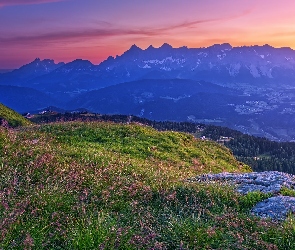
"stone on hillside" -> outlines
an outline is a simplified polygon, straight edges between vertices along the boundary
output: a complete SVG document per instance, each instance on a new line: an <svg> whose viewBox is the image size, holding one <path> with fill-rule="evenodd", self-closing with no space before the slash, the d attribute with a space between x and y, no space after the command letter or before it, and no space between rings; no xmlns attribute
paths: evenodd
<svg viewBox="0 0 295 250"><path fill-rule="evenodd" d="M293 175L276 171L267 171L265 172L237 173L229 173L225 172L217 174L206 174L189 179L188 181L192 182L196 181L201 182L224 182L236 185L238 192L242 194L246 194L250 192L257 191L265 193L271 193L277 195L273 197L267 199L256 204L251 211L254 214L263 218L270 218L276 220L284 220L289 213L295 213L295 197L282 196L278 195L280 191L282 187L293 189L295 188L295 176Z"/></svg>
<svg viewBox="0 0 295 250"><path fill-rule="evenodd" d="M281 220L285 219L288 214L291 213L295 213L295 199L294 197L282 196L275 196L277 197L272 197L260 202L257 204L255 206L251 211L253 214L259 216L263 218L269 218L277 220Z"/></svg>
<svg viewBox="0 0 295 250"><path fill-rule="evenodd" d="M206 174L189 179L188 181L195 182L193 181L204 182L225 181L231 184L237 185L237 191L243 194L247 194L248 192L259 191L265 193L278 193L283 186L289 188L294 189L295 185L295 176L290 174L285 173L276 171L266 171L264 172L237 173L229 173L225 172L217 174Z"/></svg>

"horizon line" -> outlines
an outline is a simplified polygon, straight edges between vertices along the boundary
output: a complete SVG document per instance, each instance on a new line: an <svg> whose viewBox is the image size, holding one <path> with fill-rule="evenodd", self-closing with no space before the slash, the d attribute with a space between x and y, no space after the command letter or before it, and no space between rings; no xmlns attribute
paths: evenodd
<svg viewBox="0 0 295 250"><path fill-rule="evenodd" d="M205 49L218 45L222 46L223 45L227 45L231 46L232 50L234 48L253 47L258 46L258 47L262 47L267 46L276 49L290 49L294 51L295 49L291 47L286 46L280 47L275 47L271 45L266 43L262 45L255 44L251 45L247 45L233 46L229 43L226 42L222 43L215 43L206 47L207 46L201 47L189 47L185 45L177 47L174 47L168 43L164 42L161 46L157 47L155 47L151 44L147 47L145 49L140 47L135 44L133 44L126 50L120 55L116 55L115 57L110 55L104 60L97 64L92 63L91 60L82 58L77 58L73 60L69 61L65 60L66 61L55 61L54 59L50 58L46 58L40 59L40 57L36 57L35 59L31 60L27 63L23 64L20 66L16 68L0 68L0 71L8 71L3 73L7 73L20 68L37 60L43 61L46 60L53 60L53 62L57 64L60 63L70 63L75 61L76 60L90 61L93 65L97 66L108 59L109 58L116 58L123 55L125 53L134 47L140 49L141 51L145 51L149 49L150 48L157 49L161 49L162 47L169 46L173 49L179 49L183 48L190 49Z"/></svg>

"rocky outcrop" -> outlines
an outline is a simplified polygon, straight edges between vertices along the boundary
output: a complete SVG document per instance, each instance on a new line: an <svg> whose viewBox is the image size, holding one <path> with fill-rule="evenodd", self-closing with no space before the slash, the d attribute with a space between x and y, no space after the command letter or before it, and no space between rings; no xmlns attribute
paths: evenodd
<svg viewBox="0 0 295 250"><path fill-rule="evenodd" d="M288 213L295 213L295 197L284 196L280 195L280 190L284 187L291 189L295 189L295 176L293 175L276 171L265 171L267 172L262 172L240 173L242 174L234 173L229 173L225 172L217 174L206 174L198 176L188 179L189 182L226 182L235 185L238 192L245 195L250 192L258 191L264 193L269 193L275 196L256 204L251 210L252 214L265 218L269 218L277 220L285 219Z"/></svg>
<svg viewBox="0 0 295 250"><path fill-rule="evenodd" d="M293 188L295 187L295 176L286 173L275 171L268 171L264 172L259 172L241 173L243 174L235 173L229 173L225 172L217 174L207 174L191 178L187 181L211 182L214 181L225 181L237 185L237 191L243 194L247 194L248 192L259 191L265 193L278 193L282 187Z"/></svg>
<svg viewBox="0 0 295 250"><path fill-rule="evenodd" d="M295 199L294 197L284 196L275 196L277 197L272 197L257 204L255 206L251 211L254 214L261 217L266 218L270 218L278 220L282 220L286 218L286 216L290 213L294 214L295 212Z"/></svg>

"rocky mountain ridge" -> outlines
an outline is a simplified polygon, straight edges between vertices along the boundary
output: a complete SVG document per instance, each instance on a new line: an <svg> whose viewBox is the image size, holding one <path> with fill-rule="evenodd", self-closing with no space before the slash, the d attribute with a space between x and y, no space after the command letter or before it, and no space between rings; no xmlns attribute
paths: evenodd
<svg viewBox="0 0 295 250"><path fill-rule="evenodd" d="M210 81L221 84L235 83L239 82L243 83L248 82L249 84L264 81L264 83L287 83L284 81L295 78L295 51L290 48L275 48L269 45L259 46L253 46L233 47L229 44L216 44L206 48L189 48L185 47L175 48L168 44L164 44L158 48L150 46L146 49L142 49L134 45L120 56L110 57L97 66L86 60L78 59L66 64L62 63L55 64L53 60L46 59L42 61L38 58L32 62L12 72L2 74L0 78L0 84L6 84L19 85L21 84L30 85L32 78L39 77L33 80L33 84L42 84L45 78L55 78L54 75L58 73L66 75L73 71L84 73L97 79L95 88L97 89L101 87L132 80L151 78L158 79L159 77L166 78L174 78L200 80ZM31 77L18 77L24 72Z"/></svg>
<svg viewBox="0 0 295 250"><path fill-rule="evenodd" d="M168 44L164 44L158 48L150 46L146 49L142 49L134 45L120 56L110 57L98 65L94 65L90 61L79 59L69 63L56 63L52 60L43 60L37 59L15 71L0 74L0 85L5 86L29 88L25 90L23 96L17 97L12 91L0 94L0 101L21 112L43 109L47 106L55 106L64 109L86 108L93 112L108 113L116 113L139 115L150 119L212 123L230 127L243 132L276 140L295 141L294 124L295 104L295 51L289 48L275 48L270 45L234 47L227 43L213 45L206 48L189 48L185 47L175 48ZM178 83L181 88L175 88L174 94L164 86L161 96L156 97L157 93L152 90L146 91L147 84L140 86L141 83L148 81L152 84L156 82L166 82L170 80ZM202 94L195 95L193 90L178 91L187 85L187 81L206 82L209 89L203 88ZM41 101L32 105L28 102L32 99L38 99L38 95L32 89L39 91L44 94ZM224 87L213 94L210 91L212 84ZM108 97L102 100L104 92L108 93ZM126 109L121 110L127 103L131 104ZM27 98L26 93L30 93L33 98ZM166 110L171 113L167 117ZM138 84L128 84L134 81ZM108 101L108 108L104 105ZM125 94L128 88L129 94ZM30 110L24 108L30 106Z"/></svg>

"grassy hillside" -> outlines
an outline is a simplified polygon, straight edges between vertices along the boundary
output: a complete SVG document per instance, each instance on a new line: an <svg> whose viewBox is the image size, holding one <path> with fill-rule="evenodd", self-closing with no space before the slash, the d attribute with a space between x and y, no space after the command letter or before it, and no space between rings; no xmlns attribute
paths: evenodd
<svg viewBox="0 0 295 250"><path fill-rule="evenodd" d="M244 134L238 131L223 127L211 125L198 124L189 122L154 121L139 117L123 115L102 115L83 112L81 113L51 113L43 115L36 115L30 120L33 122L39 124L60 121L71 121L75 120L84 121L110 121L118 123L127 123L131 120L137 122L150 126L161 131L168 131L166 130L191 133L198 138L205 137L223 144L232 151L235 157L240 161L250 166L255 171L277 171L295 174L295 142L281 142L271 141L267 139ZM222 140L222 137L230 137L230 140Z"/></svg>
<svg viewBox="0 0 295 250"><path fill-rule="evenodd" d="M31 124L30 121L29 121L13 110L7 107L0 103L0 120L3 119L5 119L11 127L23 126Z"/></svg>
<svg viewBox="0 0 295 250"><path fill-rule="evenodd" d="M93 123L71 122L30 127L19 130L8 130L0 127L0 249L7 249L291 249L295 247L294 223L291 217L286 223L280 224L268 221L263 221L248 214L253 204L263 198L262 194L256 193L245 196L240 195L227 185L214 184L186 183L185 179L204 172L237 171L251 171L248 167L236 161L229 150L213 142L198 140L187 134L171 132L159 132L149 127L134 124L128 125L91 122Z"/></svg>

